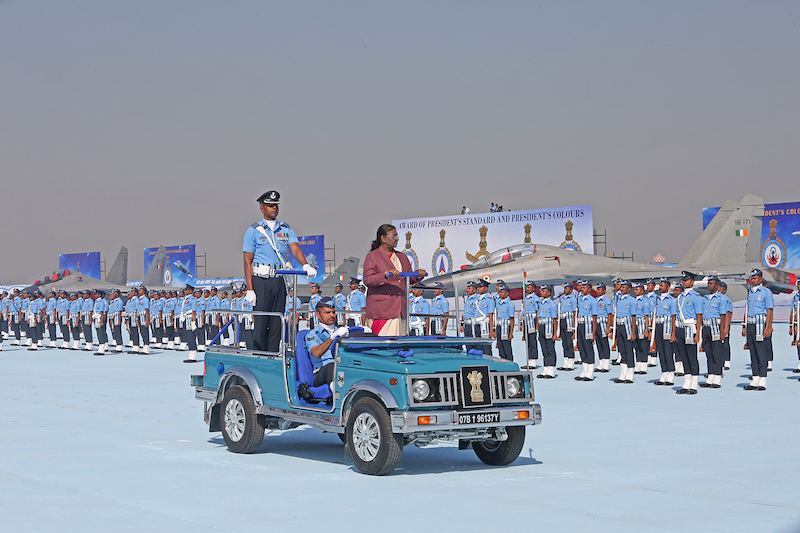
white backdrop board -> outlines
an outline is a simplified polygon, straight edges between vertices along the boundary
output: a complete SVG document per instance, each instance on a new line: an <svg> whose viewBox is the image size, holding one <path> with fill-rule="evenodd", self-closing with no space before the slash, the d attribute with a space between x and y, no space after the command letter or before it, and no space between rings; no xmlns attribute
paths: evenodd
<svg viewBox="0 0 800 533"><path fill-rule="evenodd" d="M547 244L593 254L593 226L591 205L493 213L461 215L395 220L391 223L398 229L399 238L398 249L406 253L415 269L422 268L432 275L438 275L461 269L462 265L469 264L481 257L501 248L523 243Z"/></svg>

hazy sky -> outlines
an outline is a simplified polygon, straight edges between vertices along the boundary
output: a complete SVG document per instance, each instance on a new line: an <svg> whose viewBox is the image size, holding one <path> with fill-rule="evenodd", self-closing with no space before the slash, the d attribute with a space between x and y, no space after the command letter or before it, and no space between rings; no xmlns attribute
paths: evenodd
<svg viewBox="0 0 800 533"><path fill-rule="evenodd" d="M101 251L109 267L121 244L130 248L129 278L141 280L143 247L194 243L208 254L208 275L241 275L241 238L247 226L261 217L254 200L267 189L282 193L282 216L300 234L323 234L340 259L350 254L363 258L378 225L394 219L459 213L462 204L485 213L493 200L511 210L592 204L596 230L608 229L610 251L631 253L644 262L658 252L677 262L702 230L701 208L754 193L772 202L800 200L800 3L755 1L506 2L182 1L0 1L0 244L0 282L30 282L58 268L58 253Z"/></svg>

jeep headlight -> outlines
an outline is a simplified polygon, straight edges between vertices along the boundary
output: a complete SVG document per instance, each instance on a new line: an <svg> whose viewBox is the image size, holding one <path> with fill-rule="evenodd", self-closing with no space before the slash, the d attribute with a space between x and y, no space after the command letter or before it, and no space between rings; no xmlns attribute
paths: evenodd
<svg viewBox="0 0 800 533"><path fill-rule="evenodd" d="M423 401L429 397L430 393L430 387L427 381L423 379L419 379L412 382L413 397L415 401L419 402Z"/></svg>
<svg viewBox="0 0 800 533"><path fill-rule="evenodd" d="M507 397L512 398L516 397L521 393L522 387L520 380L516 377L508 377L506 380L506 389Z"/></svg>

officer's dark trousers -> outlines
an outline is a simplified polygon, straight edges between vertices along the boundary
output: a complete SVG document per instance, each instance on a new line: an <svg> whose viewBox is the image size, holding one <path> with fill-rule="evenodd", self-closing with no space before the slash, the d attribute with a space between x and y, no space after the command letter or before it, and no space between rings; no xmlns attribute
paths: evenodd
<svg viewBox="0 0 800 533"><path fill-rule="evenodd" d="M74 341L79 342L80 339L81 325L80 324L72 326L71 331L72 337Z"/></svg>
<svg viewBox="0 0 800 533"><path fill-rule="evenodd" d="M53 322L48 324L48 332L50 341L55 341L57 338L57 333L56 324L57 323Z"/></svg>
<svg viewBox="0 0 800 533"><path fill-rule="evenodd" d="M141 338L141 345L145 346L149 345L150 337L149 327L146 325L139 325L139 334Z"/></svg>
<svg viewBox="0 0 800 533"><path fill-rule="evenodd" d="M39 339L38 336L39 331L38 326L38 324L33 326L28 326L28 336L31 340L32 343L37 343Z"/></svg>
<svg viewBox="0 0 800 533"><path fill-rule="evenodd" d="M138 346L140 343L139 329L138 325L137 325L132 322L130 325L130 339L134 347Z"/></svg>
<svg viewBox="0 0 800 533"><path fill-rule="evenodd" d="M193 333L194 333L195 337L196 345L199 346L204 346L206 338L205 335L206 332L204 327L197 326Z"/></svg>
<svg viewBox="0 0 800 533"><path fill-rule="evenodd" d="M513 361L513 357L510 340L501 340L500 337L501 332L499 327L496 327L495 330L497 340L497 344L500 357L509 361Z"/></svg>
<svg viewBox="0 0 800 533"><path fill-rule="evenodd" d="M634 341L629 340L630 334L626 329L625 324L617 324L616 332L617 338L617 346L620 357L620 364L625 364L630 368L634 367L634 362L635 358L634 353Z"/></svg>
<svg viewBox="0 0 800 533"><path fill-rule="evenodd" d="M478 345L474 346L475 349L482 350L485 355L492 355L492 348L490 344L485 344L483 345ZM483 333L482 329L483 325L481 324L476 324L473 326L474 336L479 338Z"/></svg>
<svg viewBox="0 0 800 533"><path fill-rule="evenodd" d="M594 348L593 340L585 338L585 328L584 324L578 324L577 329L577 339L578 347L581 357L581 362L594 365L595 361Z"/></svg>
<svg viewBox="0 0 800 533"><path fill-rule="evenodd" d="M96 330L98 344L101 345L108 343L107 325L103 324L97 327Z"/></svg>
<svg viewBox="0 0 800 533"><path fill-rule="evenodd" d="M707 368L708 374L718 375L722 375L724 363L724 352L721 340L716 341L712 340L711 326L703 326L702 332L703 344L707 358Z"/></svg>
<svg viewBox="0 0 800 533"><path fill-rule="evenodd" d="M59 323L59 325L63 339L65 343L69 343L71 340L69 324L66 325L62 323Z"/></svg>
<svg viewBox="0 0 800 533"><path fill-rule="evenodd" d="M85 324L86 323L82 324L82 326L83 331L84 335L84 340L86 344L92 344L93 342L92 325L90 324Z"/></svg>
<svg viewBox="0 0 800 533"><path fill-rule="evenodd" d="M774 354L772 341L772 337L765 337L763 342L767 343L768 357L769 362L774 360Z"/></svg>
<svg viewBox="0 0 800 533"><path fill-rule="evenodd" d="M472 324L465 324L464 329L464 336L469 338L473 338L478 336L476 333L476 326ZM467 348L468 350L473 349L477 350L482 351L483 349L481 345L468 345Z"/></svg>
<svg viewBox="0 0 800 533"><path fill-rule="evenodd" d="M209 341L213 340L219 333L219 326L215 325L210 325L209 328L209 333L208 337ZM217 344L219 344L219 340L217 340Z"/></svg>
<svg viewBox="0 0 800 533"><path fill-rule="evenodd" d="M525 336L527 352L527 360L538 360L537 332L535 331L530 333L526 332Z"/></svg>
<svg viewBox="0 0 800 533"><path fill-rule="evenodd" d="M610 350L609 341L608 337L604 337L598 334L597 340L596 340L598 355L599 360L610 359Z"/></svg>
<svg viewBox="0 0 800 533"><path fill-rule="evenodd" d="M685 374L689 374L694 376L698 376L700 372L697 351L698 348L696 344L686 344L686 331L684 327L676 327L676 342L679 360L683 362Z"/></svg>
<svg viewBox="0 0 800 533"><path fill-rule="evenodd" d="M545 327L543 324L538 326L539 328L538 335L543 357L543 366L547 367L548 366L554 367L556 364L556 357L555 342L552 338L548 339L545 336Z"/></svg>
<svg viewBox="0 0 800 533"><path fill-rule="evenodd" d="M253 275L252 282L254 291L256 295L256 304L253 311L285 313L286 293L284 277L261 278ZM254 326L252 346L248 344L248 348L261 351L278 352L280 348L281 334L281 317L254 315Z"/></svg>
<svg viewBox="0 0 800 533"><path fill-rule="evenodd" d="M638 334L636 340L632 342L635 344L636 356L636 361L640 363L646 363L648 359L650 351L650 343L649 339L645 338L638 338Z"/></svg>
<svg viewBox="0 0 800 533"><path fill-rule="evenodd" d="M730 342L730 338L729 336L722 340L723 351L724 355L724 361L726 362L730 362L731 360ZM799 349L800 351L800 347L798 347Z"/></svg>
<svg viewBox="0 0 800 533"><path fill-rule="evenodd" d="M20 323L16 320L12 322L12 330L16 339L18 343L21 339L21 330Z"/></svg>
<svg viewBox="0 0 800 533"><path fill-rule="evenodd" d="M567 332L567 323L565 318L560 318L559 323L560 332L563 354L564 358L574 358L574 351L573 332Z"/></svg>
<svg viewBox="0 0 800 533"><path fill-rule="evenodd" d="M181 329L182 337L181 335L181 340L187 344L187 346L190 351L195 351L197 348L196 338L197 338L195 331L191 331L188 321L185 327Z"/></svg>
<svg viewBox="0 0 800 533"><path fill-rule="evenodd" d="M756 324L747 324L746 332L746 336L751 358L751 367L753 376L766 377L769 358L769 354L766 336L763 341L756 341Z"/></svg>
<svg viewBox="0 0 800 533"><path fill-rule="evenodd" d="M118 346L122 346L123 343L122 338L122 329L121 325L112 325L112 336L117 345Z"/></svg>
<svg viewBox="0 0 800 533"><path fill-rule="evenodd" d="M165 331L164 335L168 340L169 341L174 341L175 333L175 327L173 326L164 326L164 331Z"/></svg>
<svg viewBox="0 0 800 533"><path fill-rule="evenodd" d="M9 330L8 324L6 319L2 318L4 319L0 319L0 333L7 334Z"/></svg>
<svg viewBox="0 0 800 533"><path fill-rule="evenodd" d="M163 327L161 326L157 326L153 325L152 327L153 331L153 338L155 343L159 343L161 342L164 335L163 334Z"/></svg>
<svg viewBox="0 0 800 533"><path fill-rule="evenodd" d="M669 339L665 339L663 333L663 324L657 324L655 328L655 332L656 349L660 363L662 372L675 372L675 367L673 353L673 349Z"/></svg>

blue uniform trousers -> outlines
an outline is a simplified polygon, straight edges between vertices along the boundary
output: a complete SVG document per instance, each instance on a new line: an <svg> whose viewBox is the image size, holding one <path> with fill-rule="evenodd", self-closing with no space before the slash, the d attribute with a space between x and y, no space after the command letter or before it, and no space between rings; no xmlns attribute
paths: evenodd
<svg viewBox="0 0 800 533"><path fill-rule="evenodd" d="M256 303L254 311L285 313L286 293L285 283L283 277L264 278L253 276L252 281L253 289L256 295ZM280 348L281 334L281 317L273 316L254 315L254 322L255 328L252 333L252 343L248 343L248 348L261 351L278 352Z"/></svg>
<svg viewBox="0 0 800 533"><path fill-rule="evenodd" d="M753 376L766 377L769 358L769 347L767 341L769 338L765 337L763 341L756 341L756 324L747 324L746 331L746 336L751 358L751 368Z"/></svg>
<svg viewBox="0 0 800 533"><path fill-rule="evenodd" d="M539 328L538 333L539 340L543 356L543 366L556 366L556 357L555 342L552 338L548 339L545 336L545 324L541 324L537 327Z"/></svg>
<svg viewBox="0 0 800 533"><path fill-rule="evenodd" d="M658 324L655 329L655 333L656 349L659 359L662 372L675 372L675 367L673 353L673 348L669 338L664 339L663 330L663 324Z"/></svg>
<svg viewBox="0 0 800 533"><path fill-rule="evenodd" d="M707 368L708 374L718 375L722 375L722 372L724 364L724 351L721 340L716 341L712 340L712 332L710 326L703 326L702 334L703 342L703 346L705 350L707 358Z"/></svg>
<svg viewBox="0 0 800 533"><path fill-rule="evenodd" d="M577 341L582 363L595 364L594 345L593 340L585 338L585 328L584 324L578 324L577 329Z"/></svg>
<svg viewBox="0 0 800 533"><path fill-rule="evenodd" d="M700 372L697 351L698 348L696 344L686 344L685 339L686 332L684 327L676 327L675 331L676 335L676 344L679 360L684 364L684 373L694 376L698 376Z"/></svg>
<svg viewBox="0 0 800 533"><path fill-rule="evenodd" d="M620 364L624 364L631 368L634 367L634 342L629 339L630 335L624 324L617 324L616 329L618 351L620 355Z"/></svg>

